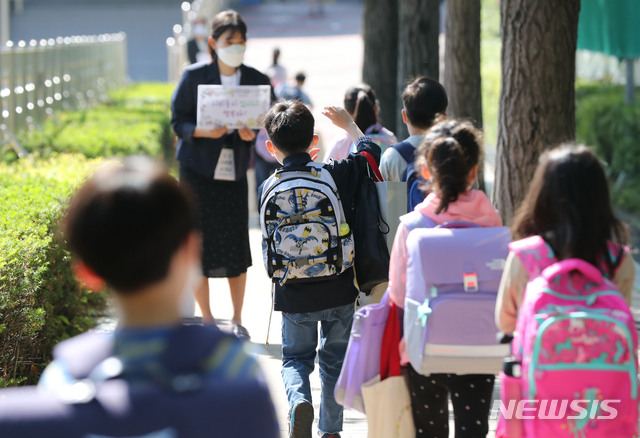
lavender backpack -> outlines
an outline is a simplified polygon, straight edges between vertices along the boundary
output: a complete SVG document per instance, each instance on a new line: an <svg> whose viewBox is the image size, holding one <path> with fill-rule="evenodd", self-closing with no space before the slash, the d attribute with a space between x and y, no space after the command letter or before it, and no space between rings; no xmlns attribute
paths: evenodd
<svg viewBox="0 0 640 438"><path fill-rule="evenodd" d="M500 344L494 315L497 294L511 236L507 227L481 227L466 223L450 223L437 226L422 214L414 211L402 217L402 222L411 230L407 240L408 259L407 272L407 288L404 309L404 334L407 351L412 366L418 373L497 374L501 368L503 359L509 352L509 345Z"/></svg>
<svg viewBox="0 0 640 438"><path fill-rule="evenodd" d="M519 313L513 345L514 356L521 361L521 376L509 377L511 386L519 383L521 400L527 400L528 407L538 407L538 414L519 420L510 415L507 421L502 413L498 436L509 437L605 438L638 436L637 332L629 307L615 285L603 275L598 268L580 259L556 260L552 250L539 235L511 243L510 248L518 257L529 274L530 278ZM536 409L529 409L528 414L536 414ZM514 406L504 406L505 413ZM518 400L509 401L515 406Z"/></svg>
<svg viewBox="0 0 640 438"><path fill-rule="evenodd" d="M382 339L390 308L388 294L386 292L381 302L364 306L355 312L348 345L341 371L334 390L334 395L337 402L346 408L365 413L361 386L379 374Z"/></svg>

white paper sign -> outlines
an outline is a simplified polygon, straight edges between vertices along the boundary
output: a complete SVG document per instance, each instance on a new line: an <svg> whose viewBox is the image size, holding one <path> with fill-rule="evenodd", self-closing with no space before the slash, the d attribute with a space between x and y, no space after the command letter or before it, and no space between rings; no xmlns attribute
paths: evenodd
<svg viewBox="0 0 640 438"><path fill-rule="evenodd" d="M222 148L216 167L214 174L214 179L219 180L234 181L235 179L234 150L230 148Z"/></svg>
<svg viewBox="0 0 640 438"><path fill-rule="evenodd" d="M270 85L247 85L232 87L225 87L221 85L198 85L197 127L213 128L226 125L230 129L236 129L246 126L253 129L259 129L270 106Z"/></svg>

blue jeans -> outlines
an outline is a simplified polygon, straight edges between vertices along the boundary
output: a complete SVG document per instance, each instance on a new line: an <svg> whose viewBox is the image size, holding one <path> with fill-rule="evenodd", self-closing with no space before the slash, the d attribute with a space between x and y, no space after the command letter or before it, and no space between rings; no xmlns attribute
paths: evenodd
<svg viewBox="0 0 640 438"><path fill-rule="evenodd" d="M290 407L293 407L303 400L312 403L309 376L314 369L314 362L318 345L318 322L320 322L320 342L318 354L321 384L321 398L318 428L321 433L337 433L342 430L343 418L343 407L336 402L334 396L334 388L340 373L348 342L354 313L354 303L311 313L283 313L282 324L282 375Z"/></svg>

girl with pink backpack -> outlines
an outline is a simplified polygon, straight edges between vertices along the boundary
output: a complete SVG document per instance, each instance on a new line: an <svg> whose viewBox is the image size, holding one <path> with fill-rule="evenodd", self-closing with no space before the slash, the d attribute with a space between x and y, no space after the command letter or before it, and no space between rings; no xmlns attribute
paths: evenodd
<svg viewBox="0 0 640 438"><path fill-rule="evenodd" d="M598 159L587 147L563 145L544 154L534 176L528 193L515 217L512 232L517 241L511 243L499 291L495 317L497 326L505 333L514 333L513 360L507 362L501 377L501 412L496 436L500 438L544 437L551 436L562 438L638 437L637 333L629 308L634 277L634 264L628 253L626 228L613 214L605 173Z"/></svg>
<svg viewBox="0 0 640 438"><path fill-rule="evenodd" d="M451 222L472 224L482 227L498 227L502 225L500 217L488 198L482 191L471 189L477 175L481 150L481 135L470 122L447 119L436 123L426 134L416 153L416 169L421 169L426 180L430 180L432 191L423 202L417 205L414 211L403 217L396 234L392 250L389 274L389 292L391 300L401 309L405 304L409 253L407 242L413 226L409 223L417 214L423 223L420 227L431 227ZM427 375L420 374L409 362L406 345L403 339L400 346L402 364L406 365L412 412L416 431L416 437L449 437L449 420L448 397L451 396L455 417L456 438L483 437L488 433L488 419L494 382L494 374L470 374L434 373Z"/></svg>

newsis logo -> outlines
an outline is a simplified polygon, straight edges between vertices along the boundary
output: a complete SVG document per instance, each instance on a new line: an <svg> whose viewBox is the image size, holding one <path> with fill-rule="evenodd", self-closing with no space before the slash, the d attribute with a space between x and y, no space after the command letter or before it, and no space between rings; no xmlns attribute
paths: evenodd
<svg viewBox="0 0 640 438"><path fill-rule="evenodd" d="M567 400L529 400L525 399L520 401L512 400L505 406L502 401L495 401L492 413L492 417L497 418L498 410L505 419L525 419L556 420L566 418L570 420L583 420L587 418L591 420L609 420L617 418L618 410L613 406L619 404L622 400L589 400L585 399Z"/></svg>

